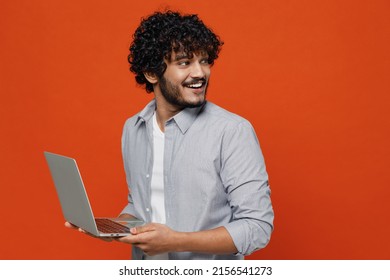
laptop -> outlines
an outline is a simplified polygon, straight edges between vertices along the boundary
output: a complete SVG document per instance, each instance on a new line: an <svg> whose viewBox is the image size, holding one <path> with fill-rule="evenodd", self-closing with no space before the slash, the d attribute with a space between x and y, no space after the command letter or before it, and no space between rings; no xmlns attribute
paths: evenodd
<svg viewBox="0 0 390 280"><path fill-rule="evenodd" d="M95 236L102 237L116 237L125 236L130 234L130 228L143 225L143 221L136 219L110 218L95 218L93 214L85 188L75 159L68 157L48 152L44 152L45 157L49 166L50 172L58 195L65 220Z"/></svg>

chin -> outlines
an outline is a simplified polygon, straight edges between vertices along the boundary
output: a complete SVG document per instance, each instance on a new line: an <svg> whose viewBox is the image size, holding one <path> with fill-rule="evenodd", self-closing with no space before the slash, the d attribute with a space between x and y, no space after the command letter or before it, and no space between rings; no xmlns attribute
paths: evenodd
<svg viewBox="0 0 390 280"><path fill-rule="evenodd" d="M202 99L204 100L200 100L196 102L191 102L185 103L188 105L184 107L190 108L194 108L202 106L206 101L206 99Z"/></svg>

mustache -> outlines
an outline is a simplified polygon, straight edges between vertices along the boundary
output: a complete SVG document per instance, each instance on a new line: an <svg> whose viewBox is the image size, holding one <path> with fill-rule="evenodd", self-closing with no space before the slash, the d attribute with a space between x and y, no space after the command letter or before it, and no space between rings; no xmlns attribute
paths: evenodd
<svg viewBox="0 0 390 280"><path fill-rule="evenodd" d="M199 82L205 83L208 81L204 78L201 78L197 79L191 79L190 81L182 82L184 83L181 85L186 86L193 84L195 84Z"/></svg>

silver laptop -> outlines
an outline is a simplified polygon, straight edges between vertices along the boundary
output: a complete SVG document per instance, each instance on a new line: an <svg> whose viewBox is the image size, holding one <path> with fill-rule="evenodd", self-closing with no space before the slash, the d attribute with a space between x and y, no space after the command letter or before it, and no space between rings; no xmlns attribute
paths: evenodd
<svg viewBox="0 0 390 280"><path fill-rule="evenodd" d="M44 152L57 192L65 219L72 224L96 236L103 237L116 237L130 235L130 228L144 224L143 221L136 219L108 218L95 218L92 211L84 185L75 159L48 152Z"/></svg>

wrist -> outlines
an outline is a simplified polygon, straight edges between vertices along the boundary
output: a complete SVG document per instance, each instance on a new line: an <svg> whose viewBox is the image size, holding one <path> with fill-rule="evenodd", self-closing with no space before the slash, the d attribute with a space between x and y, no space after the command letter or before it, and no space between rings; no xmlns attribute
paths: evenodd
<svg viewBox="0 0 390 280"><path fill-rule="evenodd" d="M173 237L174 245L174 251L176 252L180 252L189 251L188 244L189 236L190 238L190 233L186 232L175 232L174 239Z"/></svg>

